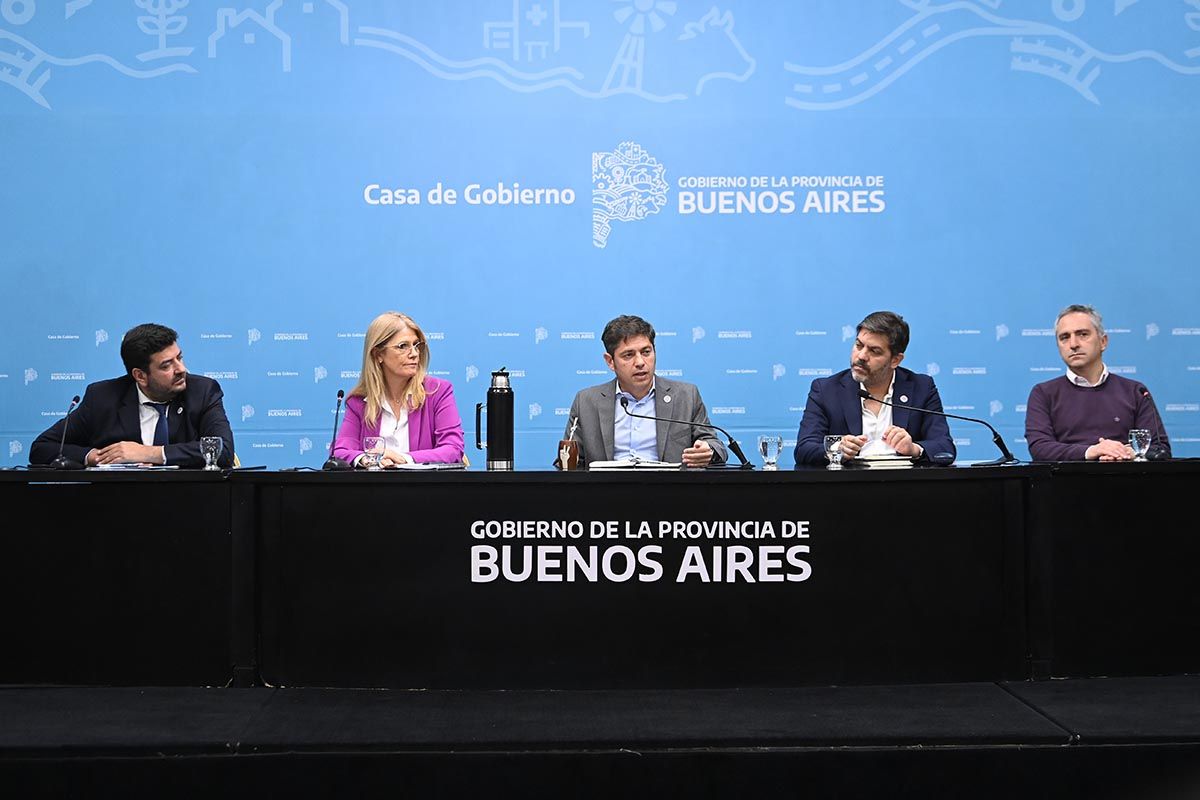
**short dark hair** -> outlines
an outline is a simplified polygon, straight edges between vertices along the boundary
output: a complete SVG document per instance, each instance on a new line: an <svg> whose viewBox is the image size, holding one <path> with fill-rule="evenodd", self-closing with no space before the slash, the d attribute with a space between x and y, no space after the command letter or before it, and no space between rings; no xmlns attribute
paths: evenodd
<svg viewBox="0 0 1200 800"><path fill-rule="evenodd" d="M128 331L121 341L120 354L127 372L131 374L134 368L148 371L151 357L175 343L178 338L176 331L163 325L149 323L136 326Z"/></svg>
<svg viewBox="0 0 1200 800"><path fill-rule="evenodd" d="M876 311L866 316L858 325L856 333L864 330L887 337L890 351L894 355L905 353L909 342L910 334L908 323L899 315L890 311Z"/></svg>
<svg viewBox="0 0 1200 800"><path fill-rule="evenodd" d="M1071 304L1060 311L1055 320L1055 330L1063 317L1069 314L1076 313L1082 313L1088 315L1096 331L1097 336L1103 336L1105 331L1101 315L1093 306L1082 304Z"/></svg>
<svg viewBox="0 0 1200 800"><path fill-rule="evenodd" d="M646 336L653 346L655 339L655 331L652 325L640 317L631 315L622 315L610 321L605 327L602 334L602 341L607 352L611 355L615 354L617 347L625 340L639 336Z"/></svg>

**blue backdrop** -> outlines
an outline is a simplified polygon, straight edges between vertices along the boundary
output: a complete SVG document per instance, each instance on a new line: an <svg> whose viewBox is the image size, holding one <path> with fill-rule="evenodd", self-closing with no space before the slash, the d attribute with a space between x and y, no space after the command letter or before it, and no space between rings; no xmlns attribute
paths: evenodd
<svg viewBox="0 0 1200 800"><path fill-rule="evenodd" d="M659 370L699 384L714 420L747 443L761 431L782 432L791 446L811 379L846 367L854 323L872 309L896 309L913 325L906 366L935 374L947 409L992 420L1023 458L1023 407L1032 384L1063 373L1050 330L1057 310L1072 301L1097 304L1110 328L1109 368L1149 384L1180 455L1200 456L1200 319L1195 235L1200 117L1200 0L1066 0L707 2L652 0L458 0L446 3L262 0L224 5L196 0L0 0L0 260L6 316L0 346L0 431L5 465L25 463L30 442L88 382L120 374L119 338L132 324L155 320L179 329L188 368L220 379L243 464L318 466L325 457L336 390L355 384L366 323L386 308L408 312L430 333L433 372L453 380L468 433L490 371L505 365L515 374L519 468L549 464L575 390L605 379L599 331L617 313L640 313L658 327ZM994 455L986 430L953 424L963 460Z"/></svg>

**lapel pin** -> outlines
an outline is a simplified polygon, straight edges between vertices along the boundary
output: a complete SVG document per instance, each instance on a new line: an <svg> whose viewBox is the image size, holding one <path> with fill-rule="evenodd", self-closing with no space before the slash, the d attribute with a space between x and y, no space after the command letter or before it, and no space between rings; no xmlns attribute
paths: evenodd
<svg viewBox="0 0 1200 800"><path fill-rule="evenodd" d="M670 403L671 401L671 396L669 395L665 395L663 399L665 403Z"/></svg>
<svg viewBox="0 0 1200 800"><path fill-rule="evenodd" d="M180 406L181 407L177 407L176 414L177 412L177 415L182 413L182 407Z"/></svg>
<svg viewBox="0 0 1200 800"><path fill-rule="evenodd" d="M908 397L905 395L901 395L899 399L900 399L900 402L904 403L908 403Z"/></svg>

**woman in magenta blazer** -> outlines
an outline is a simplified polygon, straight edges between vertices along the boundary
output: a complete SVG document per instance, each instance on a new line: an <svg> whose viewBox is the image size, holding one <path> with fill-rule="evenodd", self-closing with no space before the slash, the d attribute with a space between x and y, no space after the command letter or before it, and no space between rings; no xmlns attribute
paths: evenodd
<svg viewBox="0 0 1200 800"><path fill-rule="evenodd" d="M365 334L362 369L359 382L348 394L345 416L333 448L333 455L356 464L363 451L363 437L380 436L386 440L382 466L406 463L457 463L462 461L464 446L463 430L450 381L427 375L430 357L427 340L419 326L408 316L395 312L385 312L372 321Z"/></svg>

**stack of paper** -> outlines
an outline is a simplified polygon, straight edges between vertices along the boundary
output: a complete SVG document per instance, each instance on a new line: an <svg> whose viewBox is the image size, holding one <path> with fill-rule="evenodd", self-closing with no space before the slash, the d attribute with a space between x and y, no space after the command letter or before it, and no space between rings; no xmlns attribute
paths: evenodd
<svg viewBox="0 0 1200 800"><path fill-rule="evenodd" d="M461 462L430 462L426 463L407 463L390 465L384 469L391 470L415 470L419 471L432 470L458 470L465 469L465 465Z"/></svg>
<svg viewBox="0 0 1200 800"><path fill-rule="evenodd" d="M616 461L593 461L589 463L589 469L602 471L607 470L625 470L632 469L655 470L679 470L683 464L679 463L631 459Z"/></svg>
<svg viewBox="0 0 1200 800"><path fill-rule="evenodd" d="M911 468L913 464L913 458L892 453L860 456L853 460L862 467L874 469L896 469Z"/></svg>
<svg viewBox="0 0 1200 800"><path fill-rule="evenodd" d="M103 464L87 467L88 470L119 471L133 470L137 471L148 470L170 470L179 469L178 465L162 465L143 462L133 462L129 463L115 463Z"/></svg>

